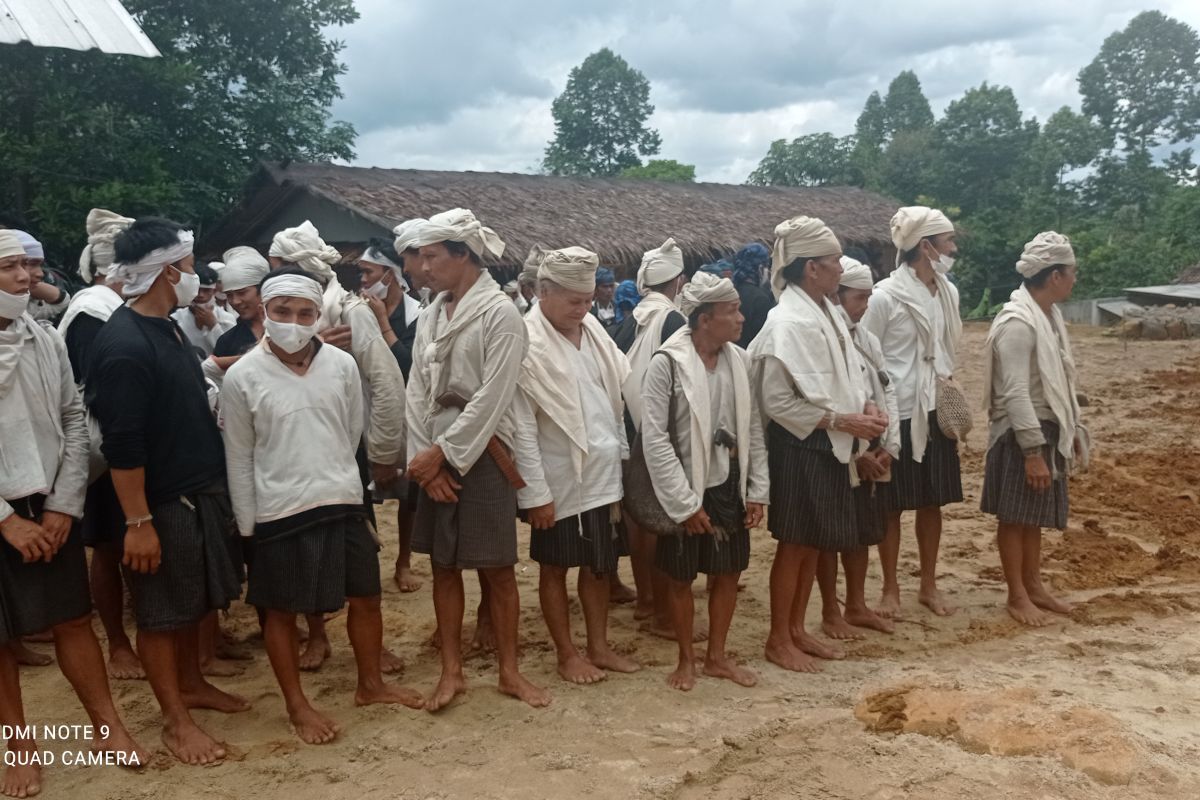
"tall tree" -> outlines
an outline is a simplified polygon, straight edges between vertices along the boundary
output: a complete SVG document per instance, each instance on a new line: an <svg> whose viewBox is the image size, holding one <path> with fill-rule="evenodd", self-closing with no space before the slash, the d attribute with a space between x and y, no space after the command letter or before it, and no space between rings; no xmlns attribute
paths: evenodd
<svg viewBox="0 0 1200 800"><path fill-rule="evenodd" d="M646 77L607 47L590 55L578 66L571 70L564 92L553 102L552 111L555 122L555 134L545 151L544 168L547 173L558 175L615 176L627 168L641 165L641 157L656 155L661 147L660 135L646 124L655 107L649 103L650 85Z"/></svg>
<svg viewBox="0 0 1200 800"><path fill-rule="evenodd" d="M1108 133L1111 141L1120 143L1126 151L1146 151L1165 140L1173 143L1190 139L1200 133L1200 36L1189 26L1158 11L1145 11L1133 18L1126 28L1107 37L1095 59L1079 73L1078 82L1083 101L1083 112L1097 121Z"/></svg>
<svg viewBox="0 0 1200 800"><path fill-rule="evenodd" d="M818 133L801 136L789 142L781 139L773 142L767 154L749 177L747 182L754 185L815 186L834 185L861 185L862 175L855 171L851 159L854 146L854 137L836 137L828 133Z"/></svg>
<svg viewBox="0 0 1200 800"><path fill-rule="evenodd" d="M934 123L934 116L928 100L924 94L919 80L912 70L906 70L899 73L891 82L883 102L883 129L886 136L890 137L902 132L917 131L931 128Z"/></svg>

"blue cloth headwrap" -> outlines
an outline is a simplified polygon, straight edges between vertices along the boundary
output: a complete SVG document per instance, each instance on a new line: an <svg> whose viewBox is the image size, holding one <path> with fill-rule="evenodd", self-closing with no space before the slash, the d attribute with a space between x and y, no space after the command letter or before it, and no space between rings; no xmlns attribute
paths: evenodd
<svg viewBox="0 0 1200 800"><path fill-rule="evenodd" d="M624 305L629 305L630 311L637 306L640 301L641 297L636 288L636 283L632 280L624 280L618 284L614 294L615 316L615 322L620 323L623 319L625 315Z"/></svg>
<svg viewBox="0 0 1200 800"><path fill-rule="evenodd" d="M701 271L720 277L723 269L720 262L703 264L700 268Z"/></svg>
<svg viewBox="0 0 1200 800"><path fill-rule="evenodd" d="M597 285L610 285L615 283L615 275L611 269L604 267L599 267L596 272L595 281Z"/></svg>
<svg viewBox="0 0 1200 800"><path fill-rule="evenodd" d="M770 263L771 255L767 247L759 243L750 243L737 252L734 258L734 284L749 282L757 286L761 281L761 269Z"/></svg>

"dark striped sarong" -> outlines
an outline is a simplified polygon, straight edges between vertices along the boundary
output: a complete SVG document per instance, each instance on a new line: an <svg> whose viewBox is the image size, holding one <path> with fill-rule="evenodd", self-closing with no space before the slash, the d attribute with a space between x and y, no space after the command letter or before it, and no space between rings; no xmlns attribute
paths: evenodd
<svg viewBox="0 0 1200 800"><path fill-rule="evenodd" d="M858 548L860 539L858 506L850 483L849 466L840 462L833 453L831 441L824 430L817 429L805 439L799 439L775 422L770 422L767 434L769 471L772 476L768 527L774 538L782 543L797 544L821 550L841 552Z"/></svg>
<svg viewBox="0 0 1200 800"><path fill-rule="evenodd" d="M858 516L859 547L868 547L878 545L883 539L886 533L886 514L877 496L878 488L881 484L866 482L853 489L855 504Z"/></svg>
<svg viewBox="0 0 1200 800"><path fill-rule="evenodd" d="M259 608L303 614L331 613L344 607L347 597L372 597L381 594L380 569L378 559L379 546L370 532L366 515L362 506L329 506L304 512L255 526L252 566L250 570L247 603Z"/></svg>
<svg viewBox="0 0 1200 800"><path fill-rule="evenodd" d="M705 490L701 505L714 527L723 532L723 538L712 534L665 536L657 536L655 566L674 580L690 583L702 572L707 575L723 575L740 573L748 567L750 554L750 533L745 527L745 508L741 497L740 468L735 456L730 458L730 475L723 484Z"/></svg>
<svg viewBox="0 0 1200 800"><path fill-rule="evenodd" d="M451 476L463 487L458 492L458 503L437 503L422 489L414 518L412 552L430 555L433 566L449 569L483 569L516 565L517 561L516 508L516 491L509 483L486 449L465 477L452 470Z"/></svg>
<svg viewBox="0 0 1200 800"><path fill-rule="evenodd" d="M74 524L66 541L49 563L41 561L27 564L18 550L1 538L3 555L0 559L0 593L3 597L4 610L0 620L0 640L6 641L40 633L62 623L77 619L90 613L92 609L85 551L79 526ZM43 510L45 495L34 495L29 497L8 501L18 516L30 520L39 520Z"/></svg>
<svg viewBox="0 0 1200 800"><path fill-rule="evenodd" d="M590 569L596 575L607 575L617 572L619 557L627 554L620 532L620 523L612 521L611 504L606 504L557 521L551 529L532 529L530 544L530 558L540 564L568 568L577 567Z"/></svg>
<svg viewBox="0 0 1200 800"><path fill-rule="evenodd" d="M154 526L160 541L162 557L158 572L154 574L137 573L123 566L123 574L132 594L135 618L139 629L154 632L174 631L198 622L211 611L226 609L241 593L240 580L231 556L231 537L236 536L236 527L224 482L200 491L157 505L151 509Z"/></svg>
<svg viewBox="0 0 1200 800"><path fill-rule="evenodd" d="M1066 460L1057 449L1060 426L1055 422L1042 420L1041 427L1046 443L1041 449L1052 475L1056 473L1060 476L1053 480L1049 489L1037 493L1026 484L1025 457L1012 430L1007 431L988 450L985 462L985 475L981 499L981 511L997 516L1001 523L1065 530L1069 514L1068 480Z"/></svg>
<svg viewBox="0 0 1200 800"><path fill-rule="evenodd" d="M929 412L929 434L926 451L921 462L913 460L910 419L901 420L901 453L899 458L894 460L891 469L891 481L879 484L876 494L886 511L900 511L942 506L963 500L961 469L956 441L945 436L938 425L935 412Z"/></svg>

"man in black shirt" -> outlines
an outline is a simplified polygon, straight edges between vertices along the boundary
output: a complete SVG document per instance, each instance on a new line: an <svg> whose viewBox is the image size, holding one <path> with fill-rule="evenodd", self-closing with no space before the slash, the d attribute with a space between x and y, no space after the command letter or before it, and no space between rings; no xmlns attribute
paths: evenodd
<svg viewBox="0 0 1200 800"><path fill-rule="evenodd" d="M228 304L239 317L235 326L217 339L210 361L222 374L262 338L264 313L260 300L258 286L269 271L269 265L265 257L252 247L238 246L226 251L223 256L224 268L221 274L222 287L226 295Z"/></svg>
<svg viewBox="0 0 1200 800"><path fill-rule="evenodd" d="M234 534L225 481L225 463L222 438L210 411L202 369L170 313L193 300L199 283L193 271L192 234L166 219L140 219L119 235L114 244L119 265L113 272L133 302L116 310L95 338L85 379L87 401L103 432L102 448L125 519L123 564L133 596L140 656L164 717L163 741L182 762L207 765L225 758L225 749L194 723L188 708L204 707L226 712L246 710L248 703L209 684L201 674L198 653L198 624L211 610L226 608L241 591L225 538Z"/></svg>
<svg viewBox="0 0 1200 800"><path fill-rule="evenodd" d="M746 245L734 256L734 270L733 281L741 299L741 311L745 320L741 336L737 344L746 349L764 325L769 311L775 304L774 296L762 282L763 271L770 268L770 253L764 244L754 242Z"/></svg>

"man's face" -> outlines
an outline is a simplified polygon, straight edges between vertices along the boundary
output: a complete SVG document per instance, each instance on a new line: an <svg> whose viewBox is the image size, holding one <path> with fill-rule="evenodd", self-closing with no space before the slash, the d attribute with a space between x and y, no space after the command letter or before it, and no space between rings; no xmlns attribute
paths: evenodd
<svg viewBox="0 0 1200 800"><path fill-rule="evenodd" d="M451 290L459 285L462 280L465 270L474 266L468 254L453 255L443 242L420 247L420 258L425 276L430 287L436 292Z"/></svg>
<svg viewBox="0 0 1200 800"><path fill-rule="evenodd" d="M195 300L193 301L193 305L202 306L207 304L213 299L216 290L215 286L204 287L202 286L198 291Z"/></svg>
<svg viewBox="0 0 1200 800"><path fill-rule="evenodd" d="M1077 278L1077 266L1073 265L1068 265L1057 271L1051 276L1050 280L1054 289L1055 302L1065 302L1071 297Z"/></svg>
<svg viewBox="0 0 1200 800"><path fill-rule="evenodd" d="M391 270L384 266L368 262L360 261L358 264L358 269L360 276L361 288L366 289L383 281L385 285L389 282L385 279L385 273L390 273Z"/></svg>
<svg viewBox="0 0 1200 800"><path fill-rule="evenodd" d="M539 306L543 314L555 329L565 333L578 330L584 318L590 311L595 292L572 291L555 285L546 285L540 293Z"/></svg>
<svg viewBox="0 0 1200 800"><path fill-rule="evenodd" d="M853 323L859 323L865 314L867 310L873 289L861 289L847 288L838 290L836 295L840 300L840 304L843 308Z"/></svg>
<svg viewBox="0 0 1200 800"><path fill-rule="evenodd" d="M809 259L806 267L809 271L809 279L814 287L823 295L828 295L836 291L843 271L840 261L842 253L835 254L818 258Z"/></svg>
<svg viewBox="0 0 1200 800"><path fill-rule="evenodd" d="M731 300L713 304L711 312L701 316L700 327L705 333L722 344L737 341L741 336L744 318L740 311L740 300Z"/></svg>
<svg viewBox="0 0 1200 800"><path fill-rule="evenodd" d="M605 307L612 304L615 291L615 284L598 284L595 293L595 299L598 304Z"/></svg>
<svg viewBox="0 0 1200 800"><path fill-rule="evenodd" d="M423 265L418 248L411 248L401 253L404 271L409 281L410 285L416 292L428 285L426 278L423 271Z"/></svg>
<svg viewBox="0 0 1200 800"><path fill-rule="evenodd" d="M938 234L927 239L936 255L943 255L951 257L956 257L958 250L955 232L946 232L948 233Z"/></svg>
<svg viewBox="0 0 1200 800"><path fill-rule="evenodd" d="M235 311L241 320L252 320L257 318L261 306L258 288L253 286L227 291L227 298L229 306Z"/></svg>
<svg viewBox="0 0 1200 800"><path fill-rule="evenodd" d="M293 323L305 326L314 326L319 318L319 307L310 300L296 297L277 297L271 299L266 305L266 316L277 323Z"/></svg>
<svg viewBox="0 0 1200 800"><path fill-rule="evenodd" d="M31 288L36 286L42 282L44 278L44 259L40 258L18 257L21 258L23 265L29 276Z"/></svg>
<svg viewBox="0 0 1200 800"><path fill-rule="evenodd" d="M0 259L0 291L16 295L27 294L32 285L30 273L25 265L23 256L15 255Z"/></svg>

